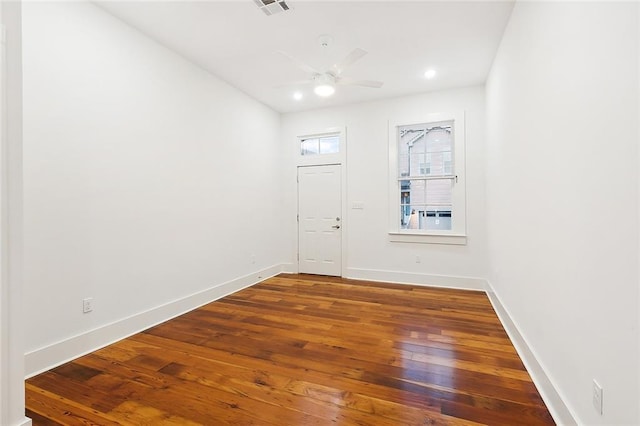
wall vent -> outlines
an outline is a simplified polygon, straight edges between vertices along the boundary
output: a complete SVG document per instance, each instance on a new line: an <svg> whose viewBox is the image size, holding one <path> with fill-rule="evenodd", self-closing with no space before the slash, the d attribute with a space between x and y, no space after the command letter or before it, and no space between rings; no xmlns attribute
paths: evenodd
<svg viewBox="0 0 640 426"><path fill-rule="evenodd" d="M254 0L258 7L268 16L285 11L290 10L290 8L284 0Z"/></svg>

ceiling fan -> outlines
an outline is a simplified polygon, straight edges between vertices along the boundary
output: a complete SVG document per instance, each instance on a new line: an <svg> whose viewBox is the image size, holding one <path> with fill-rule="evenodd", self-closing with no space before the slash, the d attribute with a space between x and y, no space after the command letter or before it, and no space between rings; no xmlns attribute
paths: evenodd
<svg viewBox="0 0 640 426"><path fill-rule="evenodd" d="M279 51L280 54L286 57L293 62L296 66L310 75L310 79L284 84L287 86L305 84L313 84L315 93L319 96L324 97L331 96L335 91L335 86L340 85L359 86L373 88L379 88L383 86L383 82L368 80L359 80L341 75L343 71L349 66L368 53L362 49L356 48L341 61L333 65L325 71L320 71L283 51ZM321 46L326 48L330 42L321 40Z"/></svg>

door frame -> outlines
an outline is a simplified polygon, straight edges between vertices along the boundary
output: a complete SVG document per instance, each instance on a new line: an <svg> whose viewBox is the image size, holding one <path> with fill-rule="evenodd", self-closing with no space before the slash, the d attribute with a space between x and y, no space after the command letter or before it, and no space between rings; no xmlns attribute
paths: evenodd
<svg viewBox="0 0 640 426"><path fill-rule="evenodd" d="M296 136L295 153L296 162L295 167L296 191L295 214L299 217L299 189L298 174L301 167L333 165L340 165L341 170L340 174L341 194L341 234L340 232L341 265L340 276L345 277L347 261L347 242L346 233L348 229L347 204L347 166L346 162L347 142L347 136L346 127L333 127L323 129L319 131L301 133ZM340 141L338 154L332 154L309 156L303 157L300 153L300 141L303 139L329 135L339 135ZM299 220L296 220L296 238L295 269L298 274L300 270L299 261L300 245L299 247L300 234Z"/></svg>
<svg viewBox="0 0 640 426"><path fill-rule="evenodd" d="M23 265L22 260L23 181L22 158L23 129L22 56L22 33L21 28L22 2L0 2L0 89L0 346L3 350L0 354L0 424L31 425L31 420L25 416L25 342L24 337L25 325L22 304L23 283L22 278Z"/></svg>

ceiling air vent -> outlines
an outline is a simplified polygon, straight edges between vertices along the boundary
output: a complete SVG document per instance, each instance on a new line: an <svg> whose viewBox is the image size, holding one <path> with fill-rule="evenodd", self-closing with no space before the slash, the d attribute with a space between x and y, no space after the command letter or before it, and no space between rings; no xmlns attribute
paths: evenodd
<svg viewBox="0 0 640 426"><path fill-rule="evenodd" d="M289 10L290 9L284 0L254 0L258 6L265 14L269 16L278 13Z"/></svg>

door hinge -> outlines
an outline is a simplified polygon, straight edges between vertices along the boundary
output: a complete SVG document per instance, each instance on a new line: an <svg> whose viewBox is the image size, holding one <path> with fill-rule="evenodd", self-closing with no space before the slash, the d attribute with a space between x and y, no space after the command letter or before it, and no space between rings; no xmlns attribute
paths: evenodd
<svg viewBox="0 0 640 426"><path fill-rule="evenodd" d="M297 261L299 261L299 253L297 253Z"/></svg>
<svg viewBox="0 0 640 426"><path fill-rule="evenodd" d="M297 222L299 222L299 214L297 214Z"/></svg>

